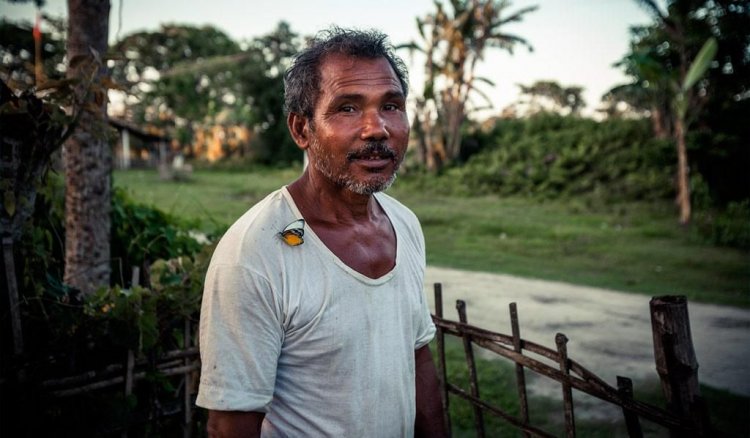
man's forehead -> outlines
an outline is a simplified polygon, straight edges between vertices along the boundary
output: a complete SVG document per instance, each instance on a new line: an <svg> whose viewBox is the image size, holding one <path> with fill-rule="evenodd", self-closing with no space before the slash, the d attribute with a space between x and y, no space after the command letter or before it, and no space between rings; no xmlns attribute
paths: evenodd
<svg viewBox="0 0 750 438"><path fill-rule="evenodd" d="M348 68L354 68L358 64L363 63L384 61L388 63L387 57L381 55L370 57L371 56L366 56L351 54L336 52L331 52L322 56L320 63L321 67L328 63L344 65L348 65Z"/></svg>
<svg viewBox="0 0 750 438"><path fill-rule="evenodd" d="M389 82L401 89L401 84L393 68L388 60L382 56L373 58L334 53L325 56L322 60L320 66L321 84L324 88L328 85L338 84L342 85L350 82L365 81Z"/></svg>

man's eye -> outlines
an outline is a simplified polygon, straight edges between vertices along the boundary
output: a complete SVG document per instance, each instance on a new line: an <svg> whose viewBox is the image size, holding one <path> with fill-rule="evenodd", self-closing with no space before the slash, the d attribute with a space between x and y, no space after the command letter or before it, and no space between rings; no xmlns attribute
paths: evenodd
<svg viewBox="0 0 750 438"><path fill-rule="evenodd" d="M344 112L354 112L355 110L354 106L350 105L344 105L339 108L339 111Z"/></svg>
<svg viewBox="0 0 750 438"><path fill-rule="evenodd" d="M389 111L395 111L399 109L399 106L395 104L388 104L384 105L384 110Z"/></svg>

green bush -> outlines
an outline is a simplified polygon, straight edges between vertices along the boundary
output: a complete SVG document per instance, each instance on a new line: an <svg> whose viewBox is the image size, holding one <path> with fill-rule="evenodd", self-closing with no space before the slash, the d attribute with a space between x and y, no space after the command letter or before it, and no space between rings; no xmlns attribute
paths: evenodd
<svg viewBox="0 0 750 438"><path fill-rule="evenodd" d="M706 210L698 211L695 221L700 234L709 241L717 245L734 247L746 250L750 250L750 200L747 199L739 202L730 202L725 209L720 210L713 208Z"/></svg>
<svg viewBox="0 0 750 438"><path fill-rule="evenodd" d="M112 236L111 247L113 263L113 284L127 285L133 267L138 267L145 273L152 262L158 259L172 259L180 256L191 255L200 250L201 245L191 233L191 227L175 217L149 206L143 205L133 201L123 189L115 188L113 192L112 215ZM199 228L196 223L194 228Z"/></svg>
<svg viewBox="0 0 750 438"><path fill-rule="evenodd" d="M479 152L469 158L457 173L473 193L492 193L504 195L530 195L544 197L570 196L586 194L597 194L612 200L649 200L665 198L673 194L673 152L670 142L654 139L647 122L642 120L610 120L602 122L550 114L542 114L526 119L500 120L489 131L477 133L479 143L483 144Z"/></svg>
<svg viewBox="0 0 750 438"><path fill-rule="evenodd" d="M723 208L712 194L707 183L700 174L693 174L690 179L691 199L694 212L694 225L699 235L707 241L716 245L733 247L750 251L750 198L739 201L730 201Z"/></svg>
<svg viewBox="0 0 750 438"><path fill-rule="evenodd" d="M115 433L135 423L134 433L138 436L161 420L149 420L151 413L174 403L178 389L156 367L156 360L163 352L184 348L185 320L196 322L199 313L203 278L214 247L199 244L191 235L189 227L174 217L135 202L118 189L113 196L112 254L115 266L141 266L148 275L144 286L124 284L119 275L113 275L113 284L85 297L62 282L64 235L61 180L52 177L38 196L35 214L26 225L22 239L16 245L21 302L20 306L25 348L23 357L0 363L0 380L5 382L0 391L0 424L12 434L16 426L29 436L45 436L54 431L64 431L71 436L97 436ZM138 382L131 397L122 397L122 385L63 398L53 398L41 382L101 370L114 364L122 364L130 349L137 359L146 363L146 379ZM6 330L3 334L2 356L10 358L10 344ZM21 368L26 384L12 385ZM2 308L0 314L8 315L8 309Z"/></svg>

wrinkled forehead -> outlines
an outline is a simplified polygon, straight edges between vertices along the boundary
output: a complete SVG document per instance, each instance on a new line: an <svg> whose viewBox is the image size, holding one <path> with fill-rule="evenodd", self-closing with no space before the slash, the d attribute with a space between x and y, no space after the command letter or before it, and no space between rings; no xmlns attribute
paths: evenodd
<svg viewBox="0 0 750 438"><path fill-rule="evenodd" d="M319 68L319 90L321 94L332 93L343 88L361 86L367 87L372 86L389 86L398 92L403 93L402 85L394 69L386 57L373 57L373 58L340 54L330 54L321 60Z"/></svg>

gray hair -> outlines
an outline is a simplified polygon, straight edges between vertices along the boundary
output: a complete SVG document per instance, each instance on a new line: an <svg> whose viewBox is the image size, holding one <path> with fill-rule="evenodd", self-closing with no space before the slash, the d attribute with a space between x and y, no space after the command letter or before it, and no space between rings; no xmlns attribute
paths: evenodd
<svg viewBox="0 0 750 438"><path fill-rule="evenodd" d="M393 69L401 85L405 97L408 93L408 72L402 59L397 56L386 35L376 30L366 30L346 29L335 26L320 32L309 42L307 47L296 55L292 64L287 70L284 75L285 96L284 109L286 113L297 113L311 119L320 93L319 85L320 81L320 66L325 57L330 54L341 54L349 56L370 59L383 57L387 60Z"/></svg>

